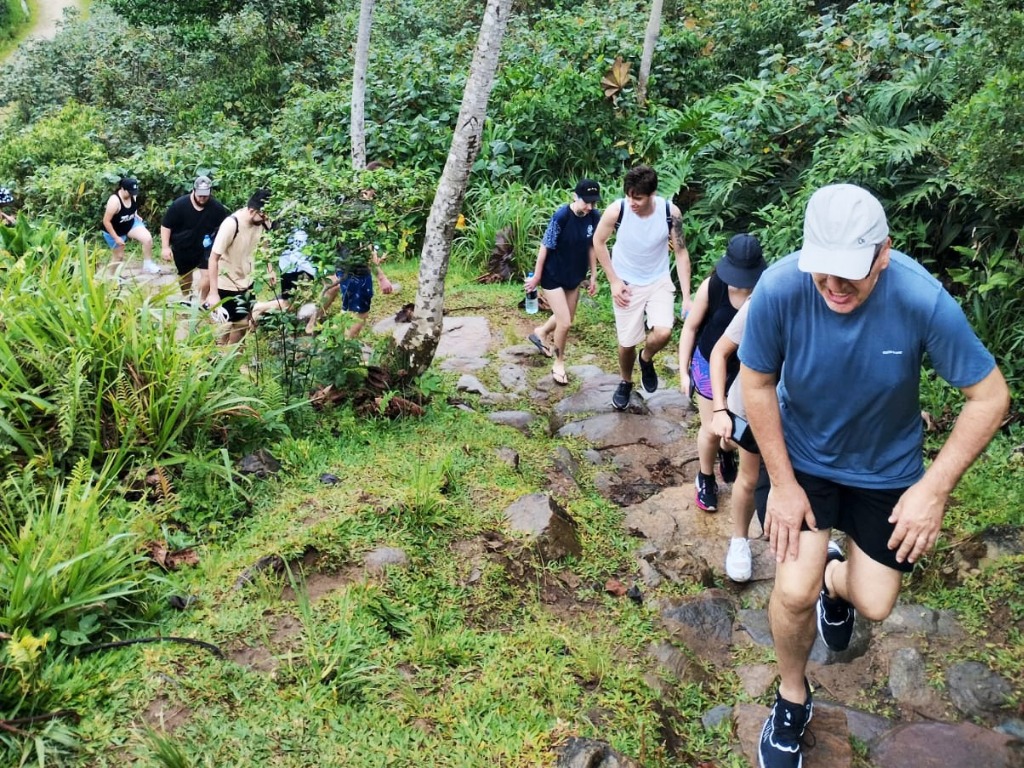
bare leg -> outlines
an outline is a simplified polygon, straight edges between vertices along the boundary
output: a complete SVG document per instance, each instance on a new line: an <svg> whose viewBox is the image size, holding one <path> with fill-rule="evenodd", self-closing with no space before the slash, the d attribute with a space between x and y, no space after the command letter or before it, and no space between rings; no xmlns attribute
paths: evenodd
<svg viewBox="0 0 1024 768"><path fill-rule="evenodd" d="M179 275L178 279L180 291L185 300L188 300L190 296L192 288L194 275L196 270L189 270L188 272ZM200 300L203 298L201 295Z"/></svg>
<svg viewBox="0 0 1024 768"><path fill-rule="evenodd" d="M645 341L645 345L642 353L645 361L651 361L656 354L667 345L671 337L671 328L655 327L648 332Z"/></svg>
<svg viewBox="0 0 1024 768"><path fill-rule="evenodd" d="M626 347L618 346L618 359L621 379L626 382L631 382L636 358L636 346Z"/></svg>
<svg viewBox="0 0 1024 768"><path fill-rule="evenodd" d="M711 425L713 418L713 402L697 393L696 398L700 417L700 426L698 431L697 442L700 472L705 475L713 475L716 456L720 443L720 438L711 431Z"/></svg>
<svg viewBox="0 0 1024 768"><path fill-rule="evenodd" d="M153 242L152 237L148 229L143 226L137 226L128 232L127 237L140 243L142 247L144 261L148 262L152 260Z"/></svg>
<svg viewBox="0 0 1024 768"><path fill-rule="evenodd" d="M830 561L826 577L826 583L832 596L838 596L850 602L861 615L870 620L882 621L889 615L897 599L902 581L900 572L871 559L852 540L847 539L846 562Z"/></svg>
<svg viewBox="0 0 1024 768"><path fill-rule="evenodd" d="M737 538L747 538L754 511L754 493L756 486L759 472L760 456L738 447L739 457L739 468L737 478L732 487L731 505L732 515L732 537Z"/></svg>
<svg viewBox="0 0 1024 768"><path fill-rule="evenodd" d="M804 703L806 698L805 679L807 661L816 635L815 608L821 584L830 529L823 529L816 531L802 531L799 541L799 554L796 560L787 560L777 566L775 583L769 605L769 616L780 676L779 692L784 699L797 704Z"/></svg>
<svg viewBox="0 0 1024 768"><path fill-rule="evenodd" d="M345 334L347 339L354 339L359 335L365 325L366 320L370 312L366 312L364 313L354 313L358 320L347 329Z"/></svg>

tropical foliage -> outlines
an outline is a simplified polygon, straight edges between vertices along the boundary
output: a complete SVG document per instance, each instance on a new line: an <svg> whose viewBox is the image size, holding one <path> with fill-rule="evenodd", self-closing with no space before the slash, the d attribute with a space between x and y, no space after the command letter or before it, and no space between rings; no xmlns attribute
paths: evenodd
<svg viewBox="0 0 1024 768"><path fill-rule="evenodd" d="M80 675L92 643L141 632L173 584L153 577L141 541L156 536L197 545L234 539L249 547L241 520L259 507L261 491L237 474L237 458L272 440L290 472L327 472L327 458L348 462L353 476L372 466L377 497L342 488L312 528L260 533L296 562L311 551L343 563L350 550L382 537L420 546L426 559L453 570L448 547L456 529L480 530L496 499L522 490L522 474L494 467L491 433L472 428L486 450L459 441L455 408L438 407L422 427L361 421L347 408L315 412L312 405L376 386L357 413L384 416L400 394L335 319L313 340L288 313L266 320L242 359L222 352L196 314L169 322L165 296L149 296L100 277L96 231L104 201L121 174L142 179L141 211L154 231L166 206L201 173L214 177L218 199L239 208L256 186L272 189L271 213L285 211L287 227L267 237L275 251L292 225L309 229L318 266L329 274L337 247L376 242L398 268L414 273L430 205L449 146L480 19L481 3L378 0L371 40L366 108L367 158L385 164L379 171L352 172L348 128L357 7L332 0L202 1L94 0L87 18L72 17L54 41L32 45L5 72L0 101L0 185L14 187L21 212L16 226L0 228L0 627L0 711L12 719L54 713L84 700L90 683ZM638 103L633 80L647 17L635 3L545 0L515 5L454 244L453 263L468 280L483 275L499 232L512 244L515 280L531 266L547 219L582 174L601 181L606 202L615 199L624 168L643 161L658 167L662 190L682 205L696 275L705 274L737 230L757 233L772 260L799 246L803 203L822 184L848 180L874 189L886 205L896 246L921 260L953 290L1020 397L1024 390L1024 272L1018 235L1024 222L1024 13L1019 4L956 0L812 3L799 0L667 2L645 104ZM635 669L620 669L608 648L570 632L544 630L545 649L469 625L492 609L454 586L454 577L424 584L402 578L323 609L300 600L303 639L274 683L239 681L237 670L217 667L216 682L262 699L287 691L317 701L321 732L336 732L335 711L364 741L338 750L403 750L447 742L457 763L485 740L460 713L482 713L503 685L518 719L492 739L495 762L513 753L541 762L549 755L540 700L555 708L583 690L598 690L628 746L642 750L657 725L632 706L649 695ZM10 763L53 761L74 742L69 722L41 719L31 738L0 729L0 755ZM588 554L616 563L625 550L600 503L579 500L589 528ZM497 600L510 586L489 571L479 576L503 614L479 620L514 627L530 611ZM258 624L263 580L250 593L227 598L249 626ZM952 410L952 395L927 378L924 405L940 416ZM993 488L1016 464L1007 445L982 474ZM544 673L520 690L524 677L501 668L510 659L539 661ZM429 697L395 672L410 664L437 678ZM476 675L486 669L467 702L447 686L450 673ZM382 734L374 717L387 691L400 725ZM152 749L170 764L184 762L176 745L154 736ZM724 742L694 735L693 760L715 754ZM648 622L625 613L618 619L646 642L654 635ZM606 317L579 323L582 341L599 339ZM991 504L1000 522L1015 521L1009 495ZM368 189L375 194L363 217L343 215ZM218 745L245 743L253 763L266 756L235 732ZM210 694L207 705L227 713L240 704ZM208 573L220 585L227 567L214 561ZM9 2L0 4L0 31L12 18ZM678 694L707 704L697 685ZM425 376L421 391L445 389ZM428 720L430 733L403 726ZM224 745L220 763L238 756Z"/></svg>

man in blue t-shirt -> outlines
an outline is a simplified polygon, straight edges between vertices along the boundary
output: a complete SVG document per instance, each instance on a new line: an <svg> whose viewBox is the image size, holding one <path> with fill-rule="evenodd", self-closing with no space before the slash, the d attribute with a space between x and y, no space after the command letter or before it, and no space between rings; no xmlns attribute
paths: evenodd
<svg viewBox="0 0 1024 768"><path fill-rule="evenodd" d="M889 614L897 598L903 573L936 544L950 491L996 432L1009 404L1008 388L992 356L981 344L958 305L935 278L912 259L892 249L885 213L879 201L865 190L845 183L818 189L806 208L802 249L767 269L753 295L740 351L742 385L749 419L771 481L764 524L778 566L769 611L780 675L776 701L762 731L759 753L761 768L797 768L800 764L800 738L812 714L811 690L804 673L817 629L828 649L841 652L849 645L856 611L877 622ZM966 401L947 442L926 471L922 457L923 429L919 404L919 375L925 354L938 374L965 394ZM846 532L846 556L830 536L832 527Z"/></svg>
<svg viewBox="0 0 1024 768"><path fill-rule="evenodd" d="M539 248L534 273L525 282L526 291L534 291L538 285L544 288L546 300L553 314L542 326L535 328L529 339L543 354L554 358L552 377L555 384L568 385L564 354L569 329L573 321L579 297L579 290L589 271L590 279L587 289L592 298L596 292L596 258L593 246L593 236L602 214L594 207L601 195L598 183L586 178L579 180L575 189L573 202L559 207L550 220Z"/></svg>

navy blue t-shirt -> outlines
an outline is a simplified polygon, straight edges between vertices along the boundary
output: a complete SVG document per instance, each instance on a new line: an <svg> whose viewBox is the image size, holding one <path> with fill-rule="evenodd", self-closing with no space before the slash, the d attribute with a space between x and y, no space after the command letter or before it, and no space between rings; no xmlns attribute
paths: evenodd
<svg viewBox="0 0 1024 768"><path fill-rule="evenodd" d="M595 209L583 217L575 216L568 204L560 207L553 215L542 239L542 245L548 249L541 277L541 286L546 289L562 288L571 290L577 288L585 278L589 269L589 256L592 246L593 236L600 218L600 211Z"/></svg>

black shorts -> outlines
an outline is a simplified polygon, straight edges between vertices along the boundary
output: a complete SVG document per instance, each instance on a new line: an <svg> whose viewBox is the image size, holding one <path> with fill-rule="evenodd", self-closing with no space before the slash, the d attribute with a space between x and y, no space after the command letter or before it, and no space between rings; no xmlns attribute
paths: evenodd
<svg viewBox="0 0 1024 768"><path fill-rule="evenodd" d="M300 281L308 281L314 278L306 272L300 271L296 271L281 274L281 298L289 301L294 290Z"/></svg>
<svg viewBox="0 0 1024 768"><path fill-rule="evenodd" d="M228 311L230 322L239 322L247 320L250 315L250 311L255 299L251 287L242 291L220 290L218 292L221 298L221 306Z"/></svg>
<svg viewBox="0 0 1024 768"><path fill-rule="evenodd" d="M896 561L896 550L889 550L888 543L896 526L887 520L906 488L888 489L868 489L849 486L804 473L795 470L795 478L807 495L819 529L835 528L846 533L864 553L877 562L900 572L912 572L914 563ZM763 527L769 484L767 473L763 465L755 494L755 508ZM804 523L803 530L810 530Z"/></svg>
<svg viewBox="0 0 1024 768"><path fill-rule="evenodd" d="M173 258L176 269L179 276L183 276L191 272L196 269L208 269L209 262L210 250L208 249L198 252L183 252L172 249Z"/></svg>
<svg viewBox="0 0 1024 768"><path fill-rule="evenodd" d="M556 270L550 270L546 264L545 269L542 271L540 284L541 288L548 290L561 289L567 291L577 290L586 278L586 273L579 274Z"/></svg>

